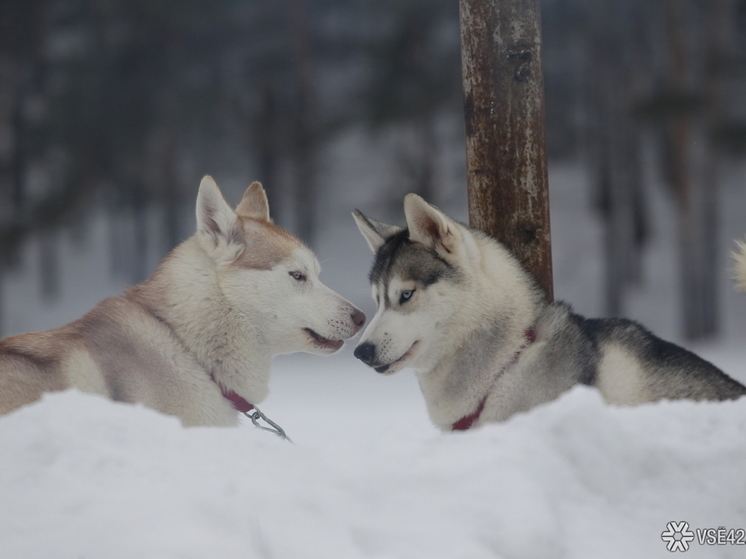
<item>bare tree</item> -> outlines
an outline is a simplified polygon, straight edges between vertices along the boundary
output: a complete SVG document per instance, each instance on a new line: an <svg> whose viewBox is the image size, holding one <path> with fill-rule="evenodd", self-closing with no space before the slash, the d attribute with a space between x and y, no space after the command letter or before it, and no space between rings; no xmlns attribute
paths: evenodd
<svg viewBox="0 0 746 559"><path fill-rule="evenodd" d="M317 168L316 153L317 131L317 104L315 86L314 50L311 33L310 15L306 0L292 0L291 14L292 22L292 51L295 64L296 87L295 126L294 158L295 174L295 190L297 233L303 240L313 247L316 234L316 221L315 216Z"/></svg>
<svg viewBox="0 0 746 559"><path fill-rule="evenodd" d="M465 100L466 136L470 224L488 233L511 249L538 281L550 301L553 297L547 166L545 142L543 84L541 67L540 10L536 0L460 0Z"/></svg>
<svg viewBox="0 0 746 559"><path fill-rule="evenodd" d="M717 81L718 62L722 57L721 36L723 32L727 3L723 0L716 0L703 4L668 0L664 6L668 55L668 83L670 114L664 132L664 152L666 156L666 174L675 194L678 213L679 262L680 270L684 335L691 339L714 335L718 329L717 294L717 213L718 185L713 140L718 111Z"/></svg>
<svg viewBox="0 0 746 559"><path fill-rule="evenodd" d="M641 153L642 128L635 117L635 107L643 93L640 84L645 83L648 70L644 62L645 38L641 13L637 4L607 2L588 8L596 11L586 35L585 96L588 101L587 112L586 153L593 183L594 201L603 218L605 270L604 287L606 313L612 316L622 315L624 298L628 286L641 280L641 254L647 231Z"/></svg>

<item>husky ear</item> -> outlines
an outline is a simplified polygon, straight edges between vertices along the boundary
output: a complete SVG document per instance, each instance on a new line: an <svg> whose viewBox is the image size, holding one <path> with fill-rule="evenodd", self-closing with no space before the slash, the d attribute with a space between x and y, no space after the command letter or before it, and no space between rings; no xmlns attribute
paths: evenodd
<svg viewBox="0 0 746 559"><path fill-rule="evenodd" d="M255 181L248 187L236 209L236 214L241 217L254 219L262 221L271 221L269 213L268 201L265 191L260 183Z"/></svg>
<svg viewBox="0 0 746 559"><path fill-rule="evenodd" d="M197 199L196 211L197 231L202 237L211 241L211 248L223 246L232 246L237 248L243 246L243 238L235 213L224 199L221 192L212 177L206 175L201 181Z"/></svg>
<svg viewBox="0 0 746 559"><path fill-rule="evenodd" d="M450 255L455 254L462 243L462 234L458 225L441 211L428 203L418 195L411 193L404 198L404 211L409 231L409 236L411 240L419 242L441 254Z"/></svg>
<svg viewBox="0 0 746 559"><path fill-rule="evenodd" d="M360 231L368 243L373 253L376 253L380 247L384 244L387 238L403 230L402 228L392 225L385 224L365 217L360 211L356 209L352 213Z"/></svg>

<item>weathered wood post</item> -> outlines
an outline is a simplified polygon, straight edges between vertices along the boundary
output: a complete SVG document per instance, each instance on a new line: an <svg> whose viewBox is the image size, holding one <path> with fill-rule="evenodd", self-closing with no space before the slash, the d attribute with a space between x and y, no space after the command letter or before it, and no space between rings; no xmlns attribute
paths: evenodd
<svg viewBox="0 0 746 559"><path fill-rule="evenodd" d="M486 232L511 249L544 289L549 300L553 300L553 290L544 114L544 102L541 57L540 13L538 0L460 0L463 83L464 87L467 159L467 179L470 226Z"/></svg>

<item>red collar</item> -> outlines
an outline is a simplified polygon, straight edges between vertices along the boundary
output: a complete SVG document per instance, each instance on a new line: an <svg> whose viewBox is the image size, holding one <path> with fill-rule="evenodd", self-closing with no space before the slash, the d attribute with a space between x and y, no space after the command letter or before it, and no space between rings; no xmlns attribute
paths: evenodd
<svg viewBox="0 0 746 559"><path fill-rule="evenodd" d="M251 404L241 396L232 390L228 390L211 375L211 379L218 385L221 390L223 397L230 401L236 410L242 413L246 413L255 409L255 406Z"/></svg>
<svg viewBox="0 0 746 559"><path fill-rule="evenodd" d="M452 426L452 431L465 431L471 428L471 427L477 420L481 414L484 408L487 397L486 395L481 401L475 412L469 415L463 417L456 422Z"/></svg>
<svg viewBox="0 0 746 559"><path fill-rule="evenodd" d="M271 432L292 443L292 441L281 427L266 416L255 406L232 390L228 390L219 383L211 373L211 379L220 387L223 397L230 401L234 408L239 412L250 418L255 427L267 431ZM269 426L264 426L259 422L263 421Z"/></svg>
<svg viewBox="0 0 746 559"><path fill-rule="evenodd" d="M475 411L471 414L463 417L457 421L452 426L452 431L464 431L470 429L479 418L484 408L489 392L481 401ZM529 345L535 341L536 335L534 329L529 329L524 332L525 342L514 352L512 359L505 366L498 375L498 377L505 373L511 367L517 362L521 354Z"/></svg>
<svg viewBox="0 0 746 559"><path fill-rule="evenodd" d="M221 386L222 395L231 402L236 410L242 413L247 413L250 411L255 409L255 406L251 404L246 400L235 392L233 391L228 391Z"/></svg>

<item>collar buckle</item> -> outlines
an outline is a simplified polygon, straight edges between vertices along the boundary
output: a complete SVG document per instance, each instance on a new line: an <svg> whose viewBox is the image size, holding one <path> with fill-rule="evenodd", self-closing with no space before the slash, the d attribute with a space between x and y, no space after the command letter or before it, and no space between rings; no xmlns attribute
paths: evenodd
<svg viewBox="0 0 746 559"><path fill-rule="evenodd" d="M224 398L231 402L234 408L239 412L243 414L251 420L255 427L266 431L271 432L292 443L293 442L278 424L270 419L254 405L250 403L245 399L234 391L228 390L220 383L215 378L211 373L210 377L219 387ZM261 424L260 420L267 424L266 426Z"/></svg>
<svg viewBox="0 0 746 559"><path fill-rule="evenodd" d="M275 422L270 419L254 405L253 410L247 411L243 411L242 413L251 420L255 427L259 428L259 429L274 433L283 439L292 443L293 442L287 435L284 430ZM268 426L263 425L259 422L261 421L265 422Z"/></svg>

